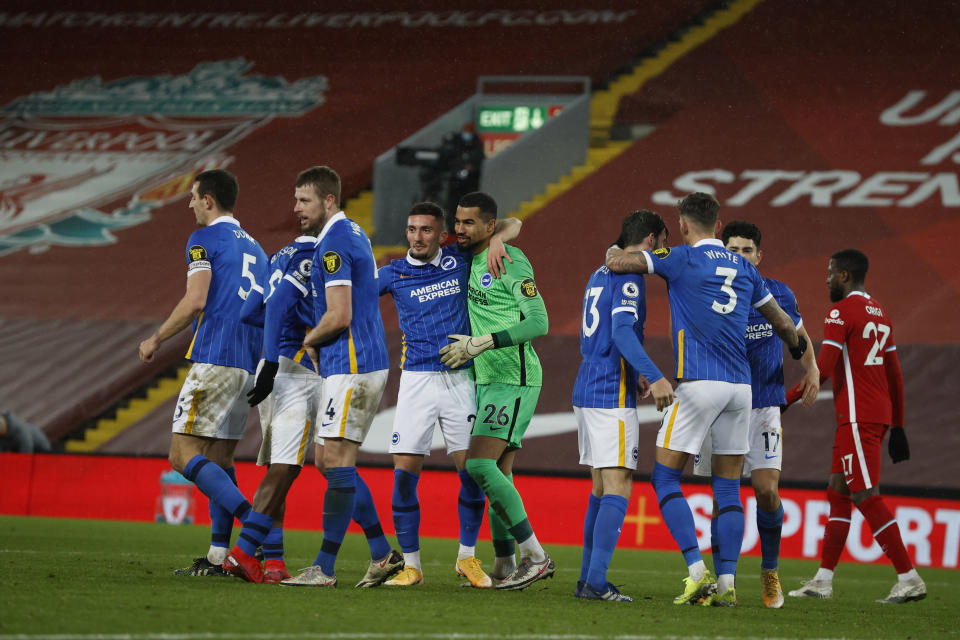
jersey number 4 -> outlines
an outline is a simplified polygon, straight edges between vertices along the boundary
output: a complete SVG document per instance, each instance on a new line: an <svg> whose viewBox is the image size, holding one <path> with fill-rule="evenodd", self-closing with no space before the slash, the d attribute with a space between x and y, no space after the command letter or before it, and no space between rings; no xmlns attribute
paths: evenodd
<svg viewBox="0 0 960 640"><path fill-rule="evenodd" d="M873 344L865 360L864 365L869 366L883 365L883 350L890 333L890 327L883 324L876 324L872 322L868 322L864 327L862 337L868 340L873 337Z"/></svg>

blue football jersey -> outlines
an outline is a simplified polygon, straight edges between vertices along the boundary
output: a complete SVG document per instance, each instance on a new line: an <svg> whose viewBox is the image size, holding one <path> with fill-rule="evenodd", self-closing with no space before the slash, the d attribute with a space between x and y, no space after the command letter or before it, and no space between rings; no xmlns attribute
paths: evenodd
<svg viewBox="0 0 960 640"><path fill-rule="evenodd" d="M424 262L407 255L405 259L397 259L380 269L379 284L381 294L390 293L396 305L402 337L400 369L412 371L437 371L450 369L440 361L439 349L449 343L448 335L457 334L470 335L470 328L466 296L472 255L466 255L454 244L440 249L432 261ZM473 366L471 362L463 367Z"/></svg>
<svg viewBox="0 0 960 640"><path fill-rule="evenodd" d="M310 290L311 267L318 239L311 236L300 236L293 242L271 256L271 270L266 305L264 343L264 353L266 360L274 362L281 355L312 369L312 364L306 356L302 344L304 336L315 324L313 300Z"/></svg>
<svg viewBox="0 0 960 640"><path fill-rule="evenodd" d="M650 271L667 280L670 306L677 379L724 381L734 383L749 384L751 378L745 343L745 332L750 307L759 307L773 298L758 271L748 260L725 249L719 239L705 239L692 246L685 245L643 253Z"/></svg>
<svg viewBox="0 0 960 640"><path fill-rule="evenodd" d="M235 367L254 373L262 348L263 330L259 327L241 322L241 307L251 291L262 291L267 279L268 260L260 245L240 227L239 223L231 216L220 216L209 225L195 231L187 241L186 254L189 275L202 270L213 271L205 307L193 324L193 336L185 357L192 361Z"/></svg>
<svg viewBox="0 0 960 640"><path fill-rule="evenodd" d="M314 299L315 318L318 322L326 311L325 287L346 285L351 287L352 317L349 328L328 342L319 346L320 374L324 376L352 373L363 373L389 368L389 362L382 319L379 310L379 295L378 272L369 239L359 225L340 212L328 221L320 235L311 270L311 293Z"/></svg>
<svg viewBox="0 0 960 640"><path fill-rule="evenodd" d="M602 408L634 408L636 404L636 394L639 372L622 355L614 342L613 331L614 316L623 312L634 318L633 329L642 345L646 313L645 302L645 284L640 274L615 274L602 265L591 276L585 290L581 320L580 349L582 360L573 389L572 404L579 407Z"/></svg>
<svg viewBox="0 0 960 640"><path fill-rule="evenodd" d="M783 343L766 319L757 310L752 308L749 315L746 336L747 357L750 365L753 400L753 408L758 408L783 405L785 401L783 362ZM784 284L774 279L764 278L765 284L780 306L790 317L798 329L803 325L794 293Z"/></svg>

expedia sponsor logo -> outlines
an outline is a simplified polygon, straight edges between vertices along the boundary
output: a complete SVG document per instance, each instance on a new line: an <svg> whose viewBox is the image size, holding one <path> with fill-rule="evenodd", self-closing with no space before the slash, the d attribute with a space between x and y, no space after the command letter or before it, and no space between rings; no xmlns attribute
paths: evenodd
<svg viewBox="0 0 960 640"><path fill-rule="evenodd" d="M520 291L522 296L528 298L532 298L537 297L538 293L534 280L531 278L525 278L520 284Z"/></svg>
<svg viewBox="0 0 960 640"><path fill-rule="evenodd" d="M651 253L660 259L666 258L670 253L671 249L667 247L662 247L664 248L656 249Z"/></svg>
<svg viewBox="0 0 960 640"><path fill-rule="evenodd" d="M333 251L325 252L322 257L323 265L326 272L330 274L334 274L339 270L342 265L342 260L338 253Z"/></svg>
<svg viewBox="0 0 960 640"><path fill-rule="evenodd" d="M839 317L841 312L837 309L831 309L828 316L825 320L825 324L829 324L844 325L844 321Z"/></svg>
<svg viewBox="0 0 960 640"><path fill-rule="evenodd" d="M479 280L481 287L488 288L492 285L493 279L492 275L489 273L484 273Z"/></svg>
<svg viewBox="0 0 960 640"><path fill-rule="evenodd" d="M453 278L443 281L411 289L409 297L417 299L420 303L443 297L459 294L461 290L459 278Z"/></svg>
<svg viewBox="0 0 960 640"><path fill-rule="evenodd" d="M192 245L188 250L188 254L191 262L206 260L208 256L206 251L204 247L200 245Z"/></svg>

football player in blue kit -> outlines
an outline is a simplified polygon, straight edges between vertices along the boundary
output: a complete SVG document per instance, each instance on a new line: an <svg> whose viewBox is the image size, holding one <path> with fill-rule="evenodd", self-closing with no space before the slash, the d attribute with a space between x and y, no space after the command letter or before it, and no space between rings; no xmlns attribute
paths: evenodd
<svg viewBox="0 0 960 640"><path fill-rule="evenodd" d="M232 215L238 193L237 179L226 170L218 169L198 173L192 185L190 204L199 227L190 237L186 246L187 282L186 292L157 331L138 346L140 359L149 363L162 343L193 324L193 336L185 357L193 363L181 390L175 411L169 459L172 466L195 484L209 498L212 526L211 545L206 556L196 559L191 567L177 572L190 575L226 575L220 566L226 560L234 517L245 522L261 522L265 516L255 512L236 486L233 453L244 432L249 408L244 397L253 385L253 374L261 351L262 329L241 322L241 305L252 292L261 291L267 279L267 256L261 248Z"/></svg>
<svg viewBox="0 0 960 640"><path fill-rule="evenodd" d="M605 265L593 272L585 289L580 337L581 363L573 390L573 406L578 426L580 463L591 467L592 489L584 522L584 539L581 572L575 593L578 598L633 602L607 579L607 571L627 510L632 487L632 475L637 465L639 428L636 407L637 391L642 382L644 397L652 392L658 411L668 406L674 398L672 386L648 357L643 348L643 333L646 316L645 284L641 275L612 273ZM627 251L656 250L664 245L668 232L660 216L650 211L636 210L624 219L617 245Z"/></svg>
<svg viewBox="0 0 960 640"><path fill-rule="evenodd" d="M356 471L357 454L378 409L386 381L389 365L383 325L379 310L378 273L370 242L362 228L340 210L340 178L330 167L318 166L302 172L296 182L296 197L318 197L321 203L322 226L312 261L310 287L316 323L301 342L323 379L316 437L316 454L321 460L328 486L324 495L323 542L314 564L297 576L280 582L286 586L336 586L335 562L349 523L355 513L360 485ZM360 588L377 586L403 568L403 555L387 546L384 556L372 559L364 577L356 586Z"/></svg>
<svg viewBox="0 0 960 640"><path fill-rule="evenodd" d="M778 487L782 463L782 448L780 408L785 402L783 362L783 344L770 325L756 309L750 309L746 335L746 345L751 374L752 400L749 435L749 450L745 457L743 475L750 476L756 499L756 520L761 546L761 595L766 608L782 608L784 599L778 573L778 562L783 519L783 509L779 498ZM760 230L753 223L733 220L724 227L720 236L726 249L745 258L758 268L762 258ZM789 315L800 335L809 342L810 338L804 328L795 296L785 284L770 278L762 278L769 290L783 310ZM804 403L807 407L815 400L818 390L819 374L813 349L807 349L801 359L804 369ZM700 452L695 458L694 474L710 477L711 473L711 437L706 437ZM715 503L710 536L716 541L717 508Z"/></svg>
<svg viewBox="0 0 960 640"><path fill-rule="evenodd" d="M394 260L379 270L380 295L391 293L396 306L402 335L401 378L390 450L395 463L395 481L392 501L395 530L404 555L405 569L385 584L392 586L409 586L423 584L419 536L420 508L417 490L425 455L429 454L435 423L439 423L448 453L453 458L461 483L458 505L461 538L455 570L477 588L490 588L493 582L480 566L475 549L485 506L484 493L465 469L466 453L476 412L476 392L472 366L452 369L440 361L439 349L447 344L449 334L470 334L466 301L467 285L472 255L465 253L455 244L442 247L447 235L443 228L444 212L439 205L429 202L414 204L409 213L406 233L410 248L405 258ZM500 257L509 260L502 243L517 237L521 223L514 217L500 222L491 244L488 261L491 274L499 275Z"/></svg>
<svg viewBox="0 0 960 640"><path fill-rule="evenodd" d="M747 442L751 405L750 369L746 354L745 337L749 307L757 308L787 345L795 359L801 359L808 343L798 335L790 317L779 307L756 268L742 257L726 250L716 234L720 227L718 203L710 194L692 193L678 203L680 231L685 245L638 253L610 247L606 264L614 272L654 273L665 279L668 285L677 381L676 399L666 412L658 434L652 481L664 520L688 564L689 577L684 579L684 592L673 601L681 605L704 598L704 606L736 606L735 574L744 530L744 516L738 488L744 455L749 449ZM712 473L713 494L718 504L718 561L716 581L704 564L698 546L692 513L678 481L689 456L698 453L708 432L713 444Z"/></svg>

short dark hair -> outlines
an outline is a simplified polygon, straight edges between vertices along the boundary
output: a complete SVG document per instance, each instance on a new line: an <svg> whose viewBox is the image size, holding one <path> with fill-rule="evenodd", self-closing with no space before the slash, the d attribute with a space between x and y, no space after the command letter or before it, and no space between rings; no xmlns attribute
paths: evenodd
<svg viewBox="0 0 960 640"><path fill-rule="evenodd" d="M221 169L212 169L198 174L194 179L197 184L197 194L202 197L208 195L212 197L220 209L225 212L233 212L238 197L239 187L236 177L228 171Z"/></svg>
<svg viewBox="0 0 960 640"><path fill-rule="evenodd" d="M622 222L621 233L616 244L622 248L640 243L652 233L657 237L667 228L661 217L657 214L648 210L635 210L628 214Z"/></svg>
<svg viewBox="0 0 960 640"><path fill-rule="evenodd" d="M336 204L339 208L341 197L341 183L340 178L336 171L327 166L315 166L311 168L303 171L298 175L295 186L300 187L311 185L315 188L317 194L321 199L329 195L334 195Z"/></svg>
<svg viewBox="0 0 960 640"><path fill-rule="evenodd" d="M408 216L415 215L425 215L432 216L440 220L443 220L445 216L443 209L438 204L431 202L420 202L413 205L408 214Z"/></svg>
<svg viewBox="0 0 960 640"><path fill-rule="evenodd" d="M831 257L835 264L835 269L849 272L855 283L864 283L869 266L869 262L867 256L861 251L854 249L845 249L833 254Z"/></svg>
<svg viewBox="0 0 960 640"><path fill-rule="evenodd" d="M695 192L688 195L678 202L678 208L681 216L685 217L694 222L698 226L705 230L712 230L718 220L719 212L719 203L712 195L702 192Z"/></svg>
<svg viewBox="0 0 960 640"><path fill-rule="evenodd" d="M721 236L723 244L726 245L731 237L741 237L753 241L758 249L761 243L761 233L758 227L753 223L739 220L735 220L724 226Z"/></svg>
<svg viewBox="0 0 960 640"><path fill-rule="evenodd" d="M483 192L470 192L461 197L458 203L458 207L469 208L476 207L478 208L482 218L485 222L489 222L489 220L497 218L497 204L493 197Z"/></svg>

